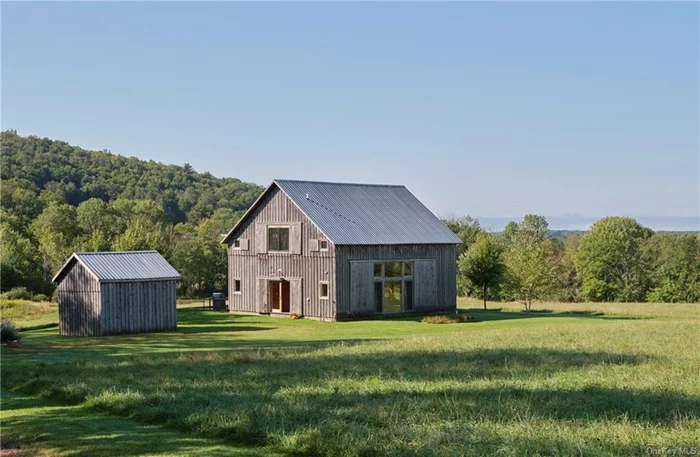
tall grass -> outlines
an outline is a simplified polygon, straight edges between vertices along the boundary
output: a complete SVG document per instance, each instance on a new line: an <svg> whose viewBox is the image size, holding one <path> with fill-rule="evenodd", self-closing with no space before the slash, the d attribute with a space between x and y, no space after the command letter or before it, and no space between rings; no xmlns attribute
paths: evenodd
<svg viewBox="0 0 700 457"><path fill-rule="evenodd" d="M274 329L267 330L266 348L225 351L262 332L235 334L219 341L220 349L189 351L189 347L180 343L185 335L162 336L184 352L112 357L77 346L56 350L73 351L76 357L51 362L50 351L37 353L46 363L28 363L19 370L6 370L3 362L2 384L13 389L77 403L115 415L129 417L145 423L158 423L185 432L293 454L344 456L387 455L628 455L642 453L646 447L695 446L700 432L700 363L697 350L698 321L690 314L682 319L533 318L544 325L517 325L517 318L485 331L470 331L483 323L432 326L410 321L366 323L376 329L405 329L405 336L375 341L348 341L308 347L289 347L286 338L273 339ZM348 331L345 324L314 324L266 319L267 326L279 325L308 335ZM459 329L448 332L411 336L409 330L422 327ZM21 359L10 353L12 364L22 364Z"/></svg>

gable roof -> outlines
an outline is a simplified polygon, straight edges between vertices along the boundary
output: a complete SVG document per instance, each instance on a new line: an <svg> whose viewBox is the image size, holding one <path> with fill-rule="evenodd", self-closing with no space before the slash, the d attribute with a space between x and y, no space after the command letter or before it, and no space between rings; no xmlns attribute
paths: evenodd
<svg viewBox="0 0 700 457"><path fill-rule="evenodd" d="M449 229L403 185L379 185L286 180L276 179L256 201L231 231L227 234L222 243L226 243L236 228L240 226L267 193L275 186L285 193L308 218L336 245L386 245L409 244L460 244L461 240Z"/></svg>
<svg viewBox="0 0 700 457"><path fill-rule="evenodd" d="M155 250L145 251L103 252L80 252L74 253L55 275L51 282L56 282L74 261L81 263L99 282L145 281L150 280L181 280L180 274Z"/></svg>

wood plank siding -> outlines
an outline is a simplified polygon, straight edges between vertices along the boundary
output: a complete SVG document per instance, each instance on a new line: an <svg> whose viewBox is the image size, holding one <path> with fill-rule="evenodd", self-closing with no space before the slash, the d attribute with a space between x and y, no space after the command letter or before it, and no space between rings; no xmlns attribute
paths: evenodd
<svg viewBox="0 0 700 457"><path fill-rule="evenodd" d="M456 246L449 244L432 244L428 245L344 245L335 247L336 262L337 304L337 317L341 318L373 314L374 310L368 302L372 297L372 292L366 287L370 277L370 261L414 261L415 312L451 311L456 309Z"/></svg>
<svg viewBox="0 0 700 457"><path fill-rule="evenodd" d="M76 260L66 267L66 272L58 282L59 310L59 331L61 335L76 336L96 336L176 330L177 325L176 302L176 280L101 282Z"/></svg>
<svg viewBox="0 0 700 457"><path fill-rule="evenodd" d="M99 281L81 264L74 260L72 265L58 285L59 307L59 331L61 335L82 336L99 336L101 331L100 318L102 304Z"/></svg>
<svg viewBox="0 0 700 457"><path fill-rule="evenodd" d="M334 319L335 313L335 246L328 240L328 251L320 251L317 243L310 240L328 239L322 233L279 188L272 188L237 229L232 233L228 243L229 307L232 312L270 312L266 306L259 309L258 302L267 296L265 279L284 279L292 281L300 280L301 284L294 282L295 294L301 289L301 305L294 304L295 311L300 308L303 315L323 319ZM290 226L290 252L267 252L267 225L278 225ZM329 281L329 299L320 299L320 281ZM240 278L241 284L240 292L233 292L234 283L233 278ZM238 238L240 247L235 247L235 242Z"/></svg>
<svg viewBox="0 0 700 457"><path fill-rule="evenodd" d="M107 335L169 331L175 331L177 327L176 292L176 281L143 281L102 283L102 294L101 335Z"/></svg>

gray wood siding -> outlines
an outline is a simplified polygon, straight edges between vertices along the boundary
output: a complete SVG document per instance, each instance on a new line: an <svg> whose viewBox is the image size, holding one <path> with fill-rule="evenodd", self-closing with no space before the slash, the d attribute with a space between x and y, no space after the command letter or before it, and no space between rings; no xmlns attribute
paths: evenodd
<svg viewBox="0 0 700 457"><path fill-rule="evenodd" d="M414 309L417 311L429 311L435 308L437 296L437 281L436 262L431 258L426 260L416 260L414 264L413 280L414 290Z"/></svg>
<svg viewBox="0 0 700 457"><path fill-rule="evenodd" d="M100 336L104 335L176 330L177 325L176 302L176 281L149 281L110 283L101 283L84 268L77 260L67 268L67 272L58 283L59 305L59 331L61 335L78 336Z"/></svg>
<svg viewBox="0 0 700 457"><path fill-rule="evenodd" d="M338 284L336 296L337 304L337 317L353 316L353 294L351 290L351 262L356 261L424 260L433 260L435 264L435 296L430 305L421 303L420 309L415 311L447 311L456 309L456 245L395 245L361 246L335 246L336 262L336 283ZM416 276L413 281L421 280ZM422 292L425 298L425 287Z"/></svg>
<svg viewBox="0 0 700 457"><path fill-rule="evenodd" d="M146 281L138 282L102 283L102 309L101 322L103 335L155 332L164 331L175 331L177 327L176 288L176 281Z"/></svg>
<svg viewBox="0 0 700 457"><path fill-rule="evenodd" d="M335 248L329 240L328 251L312 250L312 239L327 239L322 233L284 193L277 188L273 188L252 213L248 215L247 220L231 234L228 246L229 307L232 312L258 312L259 291L258 278L283 278L289 280L301 279L301 311L305 316L323 318L334 318L336 297L335 272ZM295 228L290 230L290 250L301 254L266 252L267 232L265 224L288 224L293 227L299 226L298 236ZM236 238L247 239L255 249L246 250L233 248L233 243ZM322 281L329 281L329 299L320 300L320 288L318 284ZM233 294L233 278L241 278L241 293Z"/></svg>
<svg viewBox="0 0 700 457"><path fill-rule="evenodd" d="M59 331L60 335L77 336L97 336L101 334L100 319L101 310L100 285L97 279L88 272L78 261L74 260L66 273L58 284L59 310Z"/></svg>
<svg viewBox="0 0 700 457"><path fill-rule="evenodd" d="M371 262L350 262L350 312L354 315L371 315L375 313L374 300L374 264Z"/></svg>

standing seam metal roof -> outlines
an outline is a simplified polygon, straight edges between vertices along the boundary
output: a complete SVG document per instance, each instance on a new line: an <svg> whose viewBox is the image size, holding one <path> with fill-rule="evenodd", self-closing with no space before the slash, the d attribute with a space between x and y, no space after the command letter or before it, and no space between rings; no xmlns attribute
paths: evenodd
<svg viewBox="0 0 700 457"><path fill-rule="evenodd" d="M146 251L106 252L75 252L53 278L54 283L74 258L84 265L101 282L139 281L156 280L179 280L182 276L156 250Z"/></svg>
<svg viewBox="0 0 700 457"><path fill-rule="evenodd" d="M450 230L403 185L378 185L286 180L278 179L274 181L333 243L340 245L458 244L462 241Z"/></svg>

